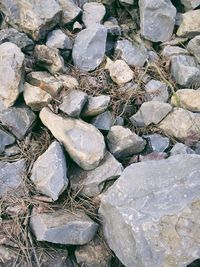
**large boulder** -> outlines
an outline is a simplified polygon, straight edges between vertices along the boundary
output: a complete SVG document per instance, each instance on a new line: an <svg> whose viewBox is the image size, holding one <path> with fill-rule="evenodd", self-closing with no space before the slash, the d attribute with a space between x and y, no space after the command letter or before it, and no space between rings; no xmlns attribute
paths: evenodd
<svg viewBox="0 0 200 267"><path fill-rule="evenodd" d="M126 168L119 179L114 184L105 194L101 199L100 213L102 217L105 237L110 247L126 267L140 266L147 267L185 267L194 260L200 258L200 232L199 228L200 204L200 156L196 155L177 155L164 160L135 163Z"/></svg>

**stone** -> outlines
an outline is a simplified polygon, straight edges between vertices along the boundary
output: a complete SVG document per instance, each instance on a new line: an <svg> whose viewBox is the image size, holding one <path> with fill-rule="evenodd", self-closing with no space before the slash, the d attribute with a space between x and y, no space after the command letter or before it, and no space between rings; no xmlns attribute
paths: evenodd
<svg viewBox="0 0 200 267"><path fill-rule="evenodd" d="M152 152L143 156L144 155L139 155L139 160L140 162L144 161L155 160L160 160L164 159L168 157L168 154L164 152L159 152L155 151L153 152Z"/></svg>
<svg viewBox="0 0 200 267"><path fill-rule="evenodd" d="M99 237L96 237L95 239L91 241L87 244L83 246L78 247L75 251L75 255L77 262L80 266L89 267L110 267L111 265L111 261L112 257L111 253L103 242Z"/></svg>
<svg viewBox="0 0 200 267"><path fill-rule="evenodd" d="M109 18L105 21L103 25L107 28L108 37L109 36L113 36L113 37L117 36L121 36L122 32L122 30L120 26L118 25L118 21L115 19L117 18L111 17Z"/></svg>
<svg viewBox="0 0 200 267"><path fill-rule="evenodd" d="M112 115L110 111L106 111L102 113L93 118L90 123L100 130L105 131L109 131L111 127L113 124L113 119Z"/></svg>
<svg viewBox="0 0 200 267"><path fill-rule="evenodd" d="M36 59L37 64L41 67L45 68L47 70L52 74L56 74L58 72L63 72L65 71L64 62L63 58L61 57L58 49L49 47L44 45L36 45L34 50L34 54Z"/></svg>
<svg viewBox="0 0 200 267"><path fill-rule="evenodd" d="M90 96L88 97L88 101L81 115L84 117L95 116L96 116L102 113L107 109L110 102L110 96L105 95L102 95L94 97Z"/></svg>
<svg viewBox="0 0 200 267"><path fill-rule="evenodd" d="M116 55L119 55L129 66L138 67L142 67L145 63L148 57L147 50L144 46L144 45L134 42L130 42L129 40L125 39L123 40L121 40L117 41L116 45L115 50Z"/></svg>
<svg viewBox="0 0 200 267"><path fill-rule="evenodd" d="M94 126L87 123L81 120L76 119L72 118L64 118L58 115L54 114L51 110L47 108L43 108L40 113L40 118L42 122L51 132L58 141L63 144L66 150L74 161L82 168L86 170L90 170L96 168L104 157L105 151L105 144L103 136Z"/></svg>
<svg viewBox="0 0 200 267"><path fill-rule="evenodd" d="M60 92L63 87L63 83L46 71L35 71L27 74L26 77L27 82L34 86L39 87L54 97Z"/></svg>
<svg viewBox="0 0 200 267"><path fill-rule="evenodd" d="M30 226L38 241L45 241L50 242L55 244L74 245L83 245L87 243L92 240L98 228L98 224L93 221L82 211L78 211L71 212L67 210L63 209L57 210L53 212L40 213L34 209L31 215L30 222Z"/></svg>
<svg viewBox="0 0 200 267"><path fill-rule="evenodd" d="M170 39L172 35L175 23L176 9L172 4L170 0L139 0L140 16L140 25L141 33L146 39L151 41L154 42L162 42L166 41Z"/></svg>
<svg viewBox="0 0 200 267"><path fill-rule="evenodd" d="M114 122L114 125L124 126L124 118L120 116L117 116Z"/></svg>
<svg viewBox="0 0 200 267"><path fill-rule="evenodd" d="M40 39L45 39L46 33L50 30L58 23L61 16L61 9L59 5L56 0L50 0L46 2L27 0L28 1L14 0L2 0L0 4L0 10L6 15L6 19L7 23L18 29L18 30L26 33L31 36L34 40L38 41Z"/></svg>
<svg viewBox="0 0 200 267"><path fill-rule="evenodd" d="M133 5L135 4L135 0L120 0L120 3L124 4Z"/></svg>
<svg viewBox="0 0 200 267"><path fill-rule="evenodd" d="M169 97L168 88L167 84L163 82L156 80L150 80L145 86L145 97L146 101L154 101L167 102Z"/></svg>
<svg viewBox="0 0 200 267"><path fill-rule="evenodd" d="M15 142L15 138L10 134L4 130L0 128L0 154L3 153L6 147L14 143Z"/></svg>
<svg viewBox="0 0 200 267"><path fill-rule="evenodd" d="M107 30L104 26L100 25L94 25L90 27L83 30L77 34L72 52L72 56L74 64L76 67L83 71L91 71L95 69L100 65L103 60L106 46Z"/></svg>
<svg viewBox="0 0 200 267"><path fill-rule="evenodd" d="M161 53L162 56L168 58L175 55L189 55L189 52L185 49L178 46L166 45L163 49Z"/></svg>
<svg viewBox="0 0 200 267"><path fill-rule="evenodd" d="M170 155L172 156L180 154L195 154L195 151L193 150L189 147L182 143L176 143L170 151Z"/></svg>
<svg viewBox="0 0 200 267"><path fill-rule="evenodd" d="M123 170L123 168L122 164L115 159L112 155L111 153L107 152L104 158L101 162L99 166L93 170L87 171L85 171L78 167L74 167L69 174L69 177L72 189L76 191L77 193L81 195L85 195L89 197L94 197L101 193L104 188L105 185L108 181L117 179L121 174Z"/></svg>
<svg viewBox="0 0 200 267"><path fill-rule="evenodd" d="M1 183L0 190L0 197L4 197L8 194L10 193L13 194L13 192L17 192L22 185L23 181L23 177L25 172L25 160L22 159L12 163L1 161L0 164L0 185Z"/></svg>
<svg viewBox="0 0 200 267"><path fill-rule="evenodd" d="M151 63L155 62L153 63L158 63L160 58L159 57L157 53L152 50L151 50L147 52L148 56L148 61Z"/></svg>
<svg viewBox="0 0 200 267"><path fill-rule="evenodd" d="M144 102L141 106L137 113L133 115L130 119L130 120L134 126L143 127L148 126L151 124L157 124L164 119L167 115L172 109L172 107L170 104L157 101L151 101L147 102Z"/></svg>
<svg viewBox="0 0 200 267"><path fill-rule="evenodd" d="M87 29L87 27L91 27L93 25L99 24L101 23L106 12L105 8L103 4L94 2L89 2L91 3L86 3L83 5L83 9L82 20Z"/></svg>
<svg viewBox="0 0 200 267"><path fill-rule="evenodd" d="M200 34L200 11L199 9L197 10L192 10L187 12L182 15L182 21L177 31L177 36L184 37L192 38L199 34Z"/></svg>
<svg viewBox="0 0 200 267"><path fill-rule="evenodd" d="M107 136L107 142L109 150L116 158L122 158L130 156L134 154L137 154L141 152L145 148L146 142L146 141L137 135L129 129L122 126L121 126L115 125L117 126L112 126Z"/></svg>
<svg viewBox="0 0 200 267"><path fill-rule="evenodd" d="M15 102L18 96L23 89L23 78L24 64L23 66L24 59L24 55L21 51L19 47L18 48L15 44L8 42L6 42L0 45L0 101L6 108L12 106Z"/></svg>
<svg viewBox="0 0 200 267"><path fill-rule="evenodd" d="M172 112L166 116L158 126L158 128L162 130L165 134L165 135L173 137L180 141L184 142L190 137L195 135L199 136L200 122L200 114L191 112L181 108L174 108Z"/></svg>
<svg viewBox="0 0 200 267"><path fill-rule="evenodd" d="M182 46L186 41L187 43L188 39L187 37L182 37L172 36L172 39L168 41L162 43L161 46L166 46L168 45L173 46L177 46L181 45Z"/></svg>
<svg viewBox="0 0 200 267"><path fill-rule="evenodd" d="M200 35L198 35L196 36L188 42L187 46L187 50L192 54L194 55L200 65Z"/></svg>
<svg viewBox="0 0 200 267"><path fill-rule="evenodd" d="M36 119L36 116L28 107L24 106L19 106L17 107L11 107L5 110L1 113L0 114L0 121L2 124L4 126L10 130L19 140L22 140L26 134L31 128Z"/></svg>
<svg viewBox="0 0 200 267"><path fill-rule="evenodd" d="M73 32L76 32L74 33L81 31L83 29L83 25L81 24L77 21L73 24Z"/></svg>
<svg viewBox="0 0 200 267"><path fill-rule="evenodd" d="M78 88L79 84L77 80L77 79L70 75L62 74L61 74L57 77L60 82L62 82L63 85L65 89L69 89L72 90Z"/></svg>
<svg viewBox="0 0 200 267"><path fill-rule="evenodd" d="M104 235L108 244L122 263L127 267L139 266L150 267L158 267L162 266L171 267L175 267L186 266L194 260L200 258L199 239L199 219L200 193L200 156L196 155L176 155L163 160L155 161L148 161L132 164L126 168L118 180L107 191L101 199L101 204L99 212L103 222Z"/></svg>
<svg viewBox="0 0 200 267"><path fill-rule="evenodd" d="M179 55L177 56L173 56L171 59L171 72L173 79L174 77L175 82L182 86L186 87L195 86L199 86L200 84L200 66L199 66L197 61L194 57L186 55Z"/></svg>
<svg viewBox="0 0 200 267"><path fill-rule="evenodd" d="M87 102L88 96L87 94L79 90L71 90L66 93L68 94L64 96L62 100L62 103L63 104L59 105L59 109L68 115L68 116L78 118L86 102Z"/></svg>
<svg viewBox="0 0 200 267"><path fill-rule="evenodd" d="M130 68L126 62L122 60L119 60L113 61L108 58L107 59L107 65L106 63L105 69L108 69L111 77L113 81L119 85L122 85L126 83L131 81L133 79L134 75L133 71Z"/></svg>
<svg viewBox="0 0 200 267"><path fill-rule="evenodd" d="M73 43L69 36L66 35L62 30L58 29L59 30L54 30L48 34L47 39L46 45L49 47L53 48L62 49L66 49L70 50L72 49Z"/></svg>
<svg viewBox="0 0 200 267"><path fill-rule="evenodd" d="M21 151L18 145L11 145L13 146L6 147L5 150L5 154L7 157L14 156L15 156L21 153Z"/></svg>
<svg viewBox="0 0 200 267"><path fill-rule="evenodd" d="M145 138L148 142L148 146L147 150L153 152L163 152L168 148L170 143L169 138L161 136L161 135L155 133L155 134L148 135L144 135L143 138Z"/></svg>
<svg viewBox="0 0 200 267"><path fill-rule="evenodd" d="M60 5L62 9L63 14L62 15L62 20L61 20L63 24L67 24L73 22L76 18L81 12L81 9L75 4L73 0L58 0L58 2Z"/></svg>
<svg viewBox="0 0 200 267"><path fill-rule="evenodd" d="M7 29L2 29L0 32L0 44L5 43L3 42L8 42L16 44L23 52L31 51L34 47L34 42L24 33L20 32L13 28L9 28Z"/></svg>
<svg viewBox="0 0 200 267"><path fill-rule="evenodd" d="M48 196L56 201L61 193L66 189L68 184L67 171L66 161L64 153L62 148L60 144L56 141L54 141L44 153L40 156L37 159L34 163L33 167L31 171L31 175L30 179L35 185L37 190L43 194Z"/></svg>
<svg viewBox="0 0 200 267"><path fill-rule="evenodd" d="M181 2L184 6L186 9L187 10L194 9L200 5L200 0L181 0Z"/></svg>
<svg viewBox="0 0 200 267"><path fill-rule="evenodd" d="M23 94L26 105L30 107L34 111L38 111L42 109L42 108L46 106L51 102L52 98L52 96L40 88L41 87L34 86L28 83L25 83L24 86L24 90Z"/></svg>

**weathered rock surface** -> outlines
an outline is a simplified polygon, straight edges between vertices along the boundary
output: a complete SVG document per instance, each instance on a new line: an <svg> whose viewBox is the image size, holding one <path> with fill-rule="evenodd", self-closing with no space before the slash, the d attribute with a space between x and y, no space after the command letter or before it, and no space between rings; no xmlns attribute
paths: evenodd
<svg viewBox="0 0 200 267"><path fill-rule="evenodd" d="M85 117L90 116L96 116L104 112L107 108L110 102L110 96L105 95L102 95L94 97L90 96L88 97L88 101L81 115Z"/></svg>
<svg viewBox="0 0 200 267"><path fill-rule="evenodd" d="M150 80L145 86L145 97L147 101L156 101L167 102L167 101L169 97L168 89L167 85L163 82L161 82L157 80Z"/></svg>
<svg viewBox="0 0 200 267"><path fill-rule="evenodd" d="M73 0L58 0L58 4L59 3L61 7L63 12L62 17L62 23L65 24L69 23L74 21L79 14L80 14L81 10L74 2Z"/></svg>
<svg viewBox="0 0 200 267"><path fill-rule="evenodd" d="M98 224L93 221L82 211L71 212L66 210L62 210L58 210L51 213L40 213L39 214L37 210L33 210L30 221L31 228L35 235L38 241L44 241L61 244L82 245L87 243L92 240L98 228Z"/></svg>
<svg viewBox="0 0 200 267"><path fill-rule="evenodd" d="M90 170L96 168L100 162L103 158L105 153L105 144L103 136L94 126L87 123L81 120L70 118L64 118L60 116L55 114L47 108L43 108L40 113L40 118L44 125L51 131L55 138L63 144L66 150L75 162L82 168L86 170Z"/></svg>
<svg viewBox="0 0 200 267"><path fill-rule="evenodd" d="M0 102L2 102L5 107L9 107L13 105L19 94L22 91L23 87L23 69L24 55L21 51L19 47L18 48L15 44L8 42L6 42L0 45Z"/></svg>
<svg viewBox="0 0 200 267"><path fill-rule="evenodd" d="M12 135L0 128L0 153L4 152L5 147L14 143L15 142L15 138Z"/></svg>
<svg viewBox="0 0 200 267"><path fill-rule="evenodd" d="M103 60L106 46L107 30L104 26L100 25L94 25L90 27L83 30L79 33L78 33L76 39L75 37L75 41L72 53L73 61L75 66L84 71L91 71L97 68Z"/></svg>
<svg viewBox="0 0 200 267"><path fill-rule="evenodd" d="M133 155L138 153L142 151L146 145L146 141L144 140L129 129L125 128L121 126L113 126L109 132L107 136L107 139L108 147L111 153L117 158L121 158Z"/></svg>
<svg viewBox="0 0 200 267"><path fill-rule="evenodd" d="M61 74L57 77L60 82L62 82L63 85L65 89L69 89L72 90L78 88L79 84L77 80L77 79L70 75L62 74Z"/></svg>
<svg viewBox="0 0 200 267"><path fill-rule="evenodd" d="M145 38L154 42L163 42L169 40L173 32L174 27L175 23L176 10L174 6L172 4L170 0L139 0L140 14L140 23L141 33Z"/></svg>
<svg viewBox="0 0 200 267"><path fill-rule="evenodd" d="M175 55L189 55L189 52L185 49L178 46L166 45L163 49L161 53L161 55L167 58Z"/></svg>
<svg viewBox="0 0 200 267"><path fill-rule="evenodd" d="M185 7L187 10L194 9L200 5L200 0L181 0L181 2Z"/></svg>
<svg viewBox="0 0 200 267"><path fill-rule="evenodd" d="M164 152L159 152L155 151L148 154L146 154L143 156L144 155L139 155L139 161L143 162L144 161L158 160L162 160L168 157L168 154Z"/></svg>
<svg viewBox="0 0 200 267"><path fill-rule="evenodd" d="M60 49L67 49L71 50L73 45L72 41L69 36L66 35L62 30L58 29L53 31L48 34L47 39L46 45L49 47Z"/></svg>
<svg viewBox="0 0 200 267"><path fill-rule="evenodd" d="M91 27L92 25L99 24L101 23L106 12L105 8L103 4L94 2L90 2L83 5L83 9L82 20L85 26L87 27Z"/></svg>
<svg viewBox="0 0 200 267"><path fill-rule="evenodd" d="M176 143L170 151L170 155L173 156L179 154L195 154L195 151L193 150L189 147L182 143Z"/></svg>
<svg viewBox="0 0 200 267"><path fill-rule="evenodd" d="M181 37L187 37L191 38L199 34L200 34L200 11L199 9L197 10L192 10L187 12L182 15L182 21L180 27L178 28L177 35Z"/></svg>
<svg viewBox="0 0 200 267"><path fill-rule="evenodd" d="M116 254L126 267L140 266L157 267L163 266L170 267L182 267L186 266L194 260L200 257L199 240L199 224L198 220L199 216L200 194L200 156L194 155L177 155L164 160L156 161L149 161L133 164L126 168L121 176L102 198L100 209L100 213L103 219L104 233L107 241L110 247Z"/></svg>
<svg viewBox="0 0 200 267"><path fill-rule="evenodd" d="M162 135L156 134L152 134L150 135L146 135L142 136L146 139L147 139L148 143L148 151L150 150L152 152L164 152L169 146L169 138L161 136Z"/></svg>
<svg viewBox="0 0 200 267"><path fill-rule="evenodd" d="M92 197L96 196L101 193L104 188L105 183L108 181L113 180L117 178L122 174L123 168L122 164L117 161L109 152L107 152L104 158L101 162L99 166L93 170L89 171L85 171L78 167L72 168L71 173L69 173L69 177L71 184L72 189L78 192L82 195L86 195L87 196Z"/></svg>
<svg viewBox="0 0 200 267"><path fill-rule="evenodd" d="M0 8L6 16L6 21L11 25L16 28L20 31L27 33L29 35L35 40L43 39L48 31L55 26L58 22L60 18L61 14L61 9L59 5L56 0L42 1L35 1L29 0L25 1L17 0L2 0L0 4Z"/></svg>
<svg viewBox="0 0 200 267"><path fill-rule="evenodd" d="M200 63L200 35L198 35L196 36L188 42L187 49L190 53L194 55L198 61L199 65Z"/></svg>
<svg viewBox="0 0 200 267"><path fill-rule="evenodd" d="M101 114L100 114L94 118L92 119L90 123L100 130L105 131L109 131L111 127L113 124L113 119L112 115L110 111L106 111Z"/></svg>

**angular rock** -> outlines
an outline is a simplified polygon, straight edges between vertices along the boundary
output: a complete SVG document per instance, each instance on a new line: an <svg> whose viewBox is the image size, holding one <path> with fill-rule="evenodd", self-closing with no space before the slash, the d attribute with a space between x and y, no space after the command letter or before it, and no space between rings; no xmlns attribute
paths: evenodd
<svg viewBox="0 0 200 267"><path fill-rule="evenodd" d="M175 55L189 55L189 52L185 49L178 46L176 46L166 45L163 49L161 53L161 55L167 58Z"/></svg>
<svg viewBox="0 0 200 267"><path fill-rule="evenodd" d="M194 55L200 65L200 35L198 35L196 36L188 42L187 46L187 50L192 54Z"/></svg>
<svg viewBox="0 0 200 267"><path fill-rule="evenodd" d="M189 147L182 143L176 143L170 151L170 155L172 156L180 154L195 154L195 151L193 150Z"/></svg>
<svg viewBox="0 0 200 267"><path fill-rule="evenodd" d="M6 127L20 140L22 140L31 127L32 127L34 122L36 118L36 116L29 108L25 106L20 106L22 107L11 107L5 110L1 113L0 114L0 122Z"/></svg>
<svg viewBox="0 0 200 267"><path fill-rule="evenodd" d="M163 152L168 148L170 143L169 138L161 136L162 135L156 134L152 134L150 135L146 135L142 136L146 139L147 139L148 143L148 148L146 148L152 152Z"/></svg>
<svg viewBox="0 0 200 267"><path fill-rule="evenodd" d="M50 197L55 201L57 200L59 196L66 188L68 184L67 171L66 160L61 145L55 140L49 147L42 155L38 157L34 164L32 169L30 178L35 185L37 190L44 194Z"/></svg>
<svg viewBox="0 0 200 267"><path fill-rule="evenodd" d="M112 115L110 111L105 111L104 113L100 114L94 118L92 119L90 123L100 130L105 131L109 131L111 127L113 124L113 119Z"/></svg>
<svg viewBox="0 0 200 267"><path fill-rule="evenodd" d="M137 66L142 67L147 59L148 57L147 50L144 46L144 45L134 42L130 42L129 40L123 39L125 40L121 40L117 41L115 49L116 56L117 55L119 54L121 58L122 59L130 66Z"/></svg>
<svg viewBox="0 0 200 267"><path fill-rule="evenodd" d="M101 23L106 12L105 8L103 4L94 2L89 2L91 3L86 3L83 5L83 9L82 20L85 26L87 27L91 27L93 25L99 24Z"/></svg>
<svg viewBox="0 0 200 267"><path fill-rule="evenodd" d="M82 245L87 243L92 240L98 228L98 224L93 221L82 211L71 212L67 210L58 210L50 213L40 213L34 209L31 215L30 224L32 230L36 237L38 241L45 241L57 244Z"/></svg>
<svg viewBox="0 0 200 267"><path fill-rule="evenodd" d="M172 35L175 23L176 10L174 6L172 4L170 0L139 0L140 16L140 22L141 34L147 39L154 42L162 42L166 41L170 39Z"/></svg>
<svg viewBox="0 0 200 267"><path fill-rule="evenodd" d="M175 267L186 266L194 260L200 257L199 240L200 235L198 217L199 219L200 193L200 156L194 155L177 155L164 160L135 163L126 168L119 179L115 183L105 194L102 198L100 209L100 214L103 220L104 234L110 247L125 266L128 267L138 266L151 267L171 266Z"/></svg>
<svg viewBox="0 0 200 267"><path fill-rule="evenodd" d="M64 88L73 90L74 89L78 88L79 84L77 80L77 79L70 75L62 74L57 77L60 82L62 82L62 83L64 87Z"/></svg>
<svg viewBox="0 0 200 267"><path fill-rule="evenodd" d="M199 10L195 10L189 11L187 12L182 15L182 21L179 28L176 34L181 37L187 37L192 38L199 34L200 34L200 10L198 9Z"/></svg>
<svg viewBox="0 0 200 267"><path fill-rule="evenodd" d="M168 98L169 98L168 87L166 84L166 83L158 81L159 80L150 80L145 86L145 97L147 101L154 101L167 102Z"/></svg>
<svg viewBox="0 0 200 267"><path fill-rule="evenodd" d="M31 36L35 40L37 40L45 38L47 32L55 26L59 21L61 14L61 9L59 5L56 0L40 1L35 1L29 0L25 1L17 0L1 0L0 8L6 16L6 21L11 25L16 28L20 31L24 32Z"/></svg>
<svg viewBox="0 0 200 267"><path fill-rule="evenodd" d="M200 5L200 0L181 0L181 2L187 10L194 9Z"/></svg>
<svg viewBox="0 0 200 267"><path fill-rule="evenodd" d="M123 170L123 168L122 164L117 161L109 152L107 152L104 158L101 162L99 166L93 170L89 171L85 171L78 167L72 168L71 172L69 175L69 177L71 184L72 189L78 192L79 194L89 196L87 197L92 197L96 196L101 193L104 188L105 183L108 181L116 179L120 176Z"/></svg>
<svg viewBox="0 0 200 267"><path fill-rule="evenodd" d="M135 3L135 0L121 0L119 1L123 4L127 4L132 5Z"/></svg>
<svg viewBox="0 0 200 267"><path fill-rule="evenodd" d="M63 97L62 104L58 108L69 116L77 118L79 117L84 105L87 101L88 97L87 94L79 90L72 90L68 91L66 96Z"/></svg>
<svg viewBox="0 0 200 267"><path fill-rule="evenodd" d="M47 39L46 45L49 47L60 49L67 49L71 50L73 45L72 41L62 30L58 29L53 31L48 34Z"/></svg>
<svg viewBox="0 0 200 267"><path fill-rule="evenodd" d="M130 119L133 125L135 126L142 127L147 126L151 124L157 124L172 110L172 106L170 104L157 101L151 101L147 102L144 102L141 106L137 113L133 115Z"/></svg>
<svg viewBox="0 0 200 267"><path fill-rule="evenodd" d="M157 63L159 61L159 57L157 53L153 51L149 51L147 52L148 56L148 60L150 63L155 62Z"/></svg>
<svg viewBox="0 0 200 267"><path fill-rule="evenodd" d="M143 162L142 161L156 160L160 160L164 159L168 157L168 154L164 152L159 152L156 151L152 152L143 156L144 155L139 155L139 161Z"/></svg>
<svg viewBox="0 0 200 267"><path fill-rule="evenodd" d="M146 144L146 141L137 135L129 129L125 128L121 126L112 126L107 136L107 142L109 150L116 158L122 158L130 156L134 154L140 153L144 148Z"/></svg>
<svg viewBox="0 0 200 267"><path fill-rule="evenodd" d="M105 144L103 136L95 127L81 120L70 118L64 118L60 116L55 114L47 108L43 108L40 113L40 118L44 125L51 131L55 138L63 144L66 150L74 161L82 168L86 170L90 170L96 168L100 162L103 158L105 153Z"/></svg>
<svg viewBox="0 0 200 267"><path fill-rule="evenodd" d="M0 153L4 152L6 146L13 144L15 141L15 139L12 135L0 128Z"/></svg>
<svg viewBox="0 0 200 267"><path fill-rule="evenodd" d="M83 30L79 33L76 36L72 54L73 61L75 66L81 70L86 71L91 71L95 69L100 65L103 60L106 46L107 30L104 26L100 25L94 25L90 27Z"/></svg>
<svg viewBox="0 0 200 267"><path fill-rule="evenodd" d="M63 12L62 17L62 23L65 24L69 23L74 21L79 14L81 13L81 9L75 4L73 0L58 0L58 4L59 3L61 7Z"/></svg>
<svg viewBox="0 0 200 267"><path fill-rule="evenodd" d="M24 55L21 51L19 47L12 43L7 42L0 45L0 101L5 107L9 107L13 105L19 94L22 91L23 87L23 69Z"/></svg>
<svg viewBox="0 0 200 267"><path fill-rule="evenodd" d="M88 101L81 115L84 117L91 116L96 116L102 113L107 109L110 102L110 96L105 95L102 95L94 97L90 96L88 97Z"/></svg>

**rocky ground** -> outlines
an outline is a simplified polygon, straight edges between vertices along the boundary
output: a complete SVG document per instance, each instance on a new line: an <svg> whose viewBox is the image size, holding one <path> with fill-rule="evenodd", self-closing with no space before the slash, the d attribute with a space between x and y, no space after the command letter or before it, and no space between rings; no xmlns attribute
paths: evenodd
<svg viewBox="0 0 200 267"><path fill-rule="evenodd" d="M5 267L157 267L189 267L200 266L200 90L200 0L106 0L98 1L76 0L0 0L0 266Z"/></svg>

